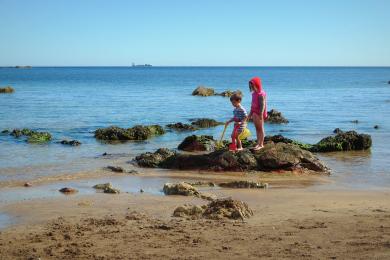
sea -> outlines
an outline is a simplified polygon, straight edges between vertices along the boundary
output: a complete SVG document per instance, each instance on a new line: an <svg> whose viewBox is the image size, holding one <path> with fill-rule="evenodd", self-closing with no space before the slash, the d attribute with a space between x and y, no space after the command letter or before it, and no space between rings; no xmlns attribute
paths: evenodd
<svg viewBox="0 0 390 260"><path fill-rule="evenodd" d="M129 160L141 153L163 147L175 149L186 136L193 134L220 137L224 126L190 132L169 131L164 135L143 141L109 144L96 140L93 133L96 129L110 126L129 127L140 124L144 125L155 124L164 125L179 122L188 123L191 119L207 117L223 122L232 117L233 108L228 98L217 96L206 97L192 96L192 91L200 85L214 88L217 93L227 90L241 90L243 94L243 106L249 111L251 98L247 82L254 76L261 77L268 99L268 109L277 109L289 120L289 124L265 124L266 135L280 134L306 143L315 143L332 134L334 129L351 130L372 135L373 147L367 151L316 154L333 171L330 180L346 188L376 189L390 187L390 81L390 67L34 67L30 69L0 68L0 86L12 86L16 91L12 94L0 94L0 129L30 128L34 130L51 132L53 139L49 144L30 144L6 134L0 135L0 183L48 178L63 174L71 174L103 167L106 163L101 157L102 153L123 154ZM75 139L81 142L81 146L71 147L56 143L64 139ZM250 123L249 128L254 133L254 127Z"/></svg>

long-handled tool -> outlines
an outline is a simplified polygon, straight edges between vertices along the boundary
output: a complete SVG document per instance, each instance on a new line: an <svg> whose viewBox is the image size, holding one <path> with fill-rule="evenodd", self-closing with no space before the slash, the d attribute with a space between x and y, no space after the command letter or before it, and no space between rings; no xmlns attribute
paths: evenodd
<svg viewBox="0 0 390 260"><path fill-rule="evenodd" d="M229 125L225 124L224 129L221 136L219 141L218 141L216 146L218 147L216 148L222 148L224 145L222 141L224 137L224 135L228 126Z"/></svg>

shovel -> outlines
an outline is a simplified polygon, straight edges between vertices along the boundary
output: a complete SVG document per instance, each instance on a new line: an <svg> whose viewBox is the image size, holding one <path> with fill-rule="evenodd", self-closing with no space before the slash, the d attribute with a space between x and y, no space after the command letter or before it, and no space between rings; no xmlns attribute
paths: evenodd
<svg viewBox="0 0 390 260"><path fill-rule="evenodd" d="M224 137L224 135L226 131L228 125L225 124L225 126L219 141L217 142L216 147L220 149L221 147L222 149L224 145L222 141Z"/></svg>

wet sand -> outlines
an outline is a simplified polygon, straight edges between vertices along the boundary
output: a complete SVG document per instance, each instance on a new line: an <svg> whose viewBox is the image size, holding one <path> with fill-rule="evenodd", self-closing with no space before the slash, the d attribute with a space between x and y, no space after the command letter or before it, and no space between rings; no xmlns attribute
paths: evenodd
<svg viewBox="0 0 390 260"><path fill-rule="evenodd" d="M189 173L165 172L155 173L155 175L167 174L167 181L174 177L179 178L220 181L240 178L266 181L271 184L271 189L261 190L213 189L207 191L221 198L230 196L235 199L245 201L254 212L254 216L244 221L198 219L194 220L172 217L173 210L180 205L189 204L204 205L206 201L193 197L156 195L148 193L123 193L115 195L97 193L88 195L79 194L45 199L8 203L1 206L1 211L12 217L18 218L18 223L2 230L0 234L0 259L141 259L165 258L172 259L238 259L271 258L275 259L288 258L324 258L339 259L352 258L361 259L365 258L388 259L390 255L390 205L388 201L390 190L363 191L327 189L327 185L317 186L328 182L321 178L310 176L291 174L274 175Z"/></svg>

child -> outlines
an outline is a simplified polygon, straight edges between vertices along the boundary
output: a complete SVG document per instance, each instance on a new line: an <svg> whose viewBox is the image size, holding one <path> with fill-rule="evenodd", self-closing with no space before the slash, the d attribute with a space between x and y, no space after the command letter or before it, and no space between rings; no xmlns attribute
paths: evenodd
<svg viewBox="0 0 390 260"><path fill-rule="evenodd" d="M264 121L267 117L266 102L266 92L262 89L261 80L258 76L249 81L249 87L252 94L252 101L251 110L248 117L249 118L252 116L254 124L256 129L257 139L257 145L252 150L260 150L262 147L263 149L265 132L264 129Z"/></svg>
<svg viewBox="0 0 390 260"><path fill-rule="evenodd" d="M230 100L234 108L233 113L234 117L227 121L225 125L227 125L226 126L232 122L236 122L234 124L234 128L232 134L232 145L233 143L231 150L235 151L237 150L238 151L243 150L241 141L239 137L240 133L246 128L247 111L241 105L242 96L238 93L234 93L230 98ZM233 144L235 143L236 145Z"/></svg>

